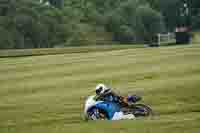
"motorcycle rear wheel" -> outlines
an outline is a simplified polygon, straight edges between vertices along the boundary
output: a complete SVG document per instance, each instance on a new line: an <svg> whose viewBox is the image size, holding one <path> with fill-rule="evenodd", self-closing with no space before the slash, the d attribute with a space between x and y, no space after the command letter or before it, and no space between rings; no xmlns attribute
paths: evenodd
<svg viewBox="0 0 200 133"><path fill-rule="evenodd" d="M136 104L131 107L131 111L135 116L136 117L143 117L152 116L153 115L153 111L149 106L142 104Z"/></svg>

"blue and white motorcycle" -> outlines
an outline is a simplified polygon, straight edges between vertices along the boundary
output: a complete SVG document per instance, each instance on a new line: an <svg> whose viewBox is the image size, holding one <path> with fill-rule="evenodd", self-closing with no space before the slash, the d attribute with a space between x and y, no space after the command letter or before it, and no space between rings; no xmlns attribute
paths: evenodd
<svg viewBox="0 0 200 133"><path fill-rule="evenodd" d="M128 106L123 106L120 104L114 102L100 101L95 98L95 96L89 96L86 101L85 104L84 112L84 116L86 120L117 120L130 119L134 119L138 117L144 117L152 115L152 109L146 105L142 104L138 104L134 103Z"/></svg>

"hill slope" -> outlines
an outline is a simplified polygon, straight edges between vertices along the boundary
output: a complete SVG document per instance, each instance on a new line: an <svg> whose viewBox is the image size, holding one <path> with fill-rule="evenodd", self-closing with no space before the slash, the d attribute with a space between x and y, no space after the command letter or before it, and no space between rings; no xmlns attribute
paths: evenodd
<svg viewBox="0 0 200 133"><path fill-rule="evenodd" d="M46 132L53 133L64 133L68 132L73 133L77 132L100 133L108 133L112 132L117 133L131 133L135 132L146 133L154 133L158 132L169 133L179 133L186 132L195 133L200 130L200 94L200 64L199 60L200 56L200 46L197 45L183 46L156 48L126 49L112 51L64 54L14 58L0 58L0 125L0 133L42 133ZM81 120L81 113L85 96L92 94L91 93L98 82L102 82L114 87L122 94L138 94L143 96L144 102L151 106L156 111L156 116L152 118L135 120L136 121L126 121L108 122L104 121L87 123Z"/></svg>

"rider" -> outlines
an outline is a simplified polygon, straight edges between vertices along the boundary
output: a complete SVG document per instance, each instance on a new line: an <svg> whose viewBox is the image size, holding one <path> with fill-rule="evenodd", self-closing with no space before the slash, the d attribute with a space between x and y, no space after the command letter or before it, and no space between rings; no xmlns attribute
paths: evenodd
<svg viewBox="0 0 200 133"><path fill-rule="evenodd" d="M135 95L131 96L125 97L120 96L113 91L112 90L112 89L107 87L106 85L102 84L98 84L96 87L96 99L99 100L113 102L119 103L126 106L127 105L129 105L138 101L141 100L141 97Z"/></svg>

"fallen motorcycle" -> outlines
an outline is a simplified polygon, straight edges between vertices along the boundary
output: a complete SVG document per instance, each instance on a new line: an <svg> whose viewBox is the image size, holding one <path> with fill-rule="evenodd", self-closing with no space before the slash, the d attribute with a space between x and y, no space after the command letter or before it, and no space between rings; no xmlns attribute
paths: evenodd
<svg viewBox="0 0 200 133"><path fill-rule="evenodd" d="M102 101L95 98L95 96L90 96L86 99L85 103L84 114L84 118L87 120L117 120L130 119L134 119L138 117L144 117L151 116L153 113L152 109L148 106L144 104L137 104L136 102L131 104L132 105L123 105L118 103L112 102Z"/></svg>

